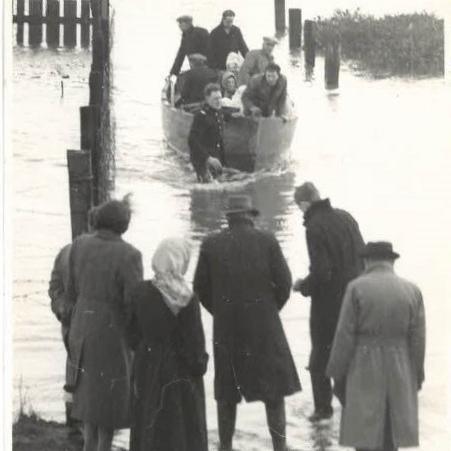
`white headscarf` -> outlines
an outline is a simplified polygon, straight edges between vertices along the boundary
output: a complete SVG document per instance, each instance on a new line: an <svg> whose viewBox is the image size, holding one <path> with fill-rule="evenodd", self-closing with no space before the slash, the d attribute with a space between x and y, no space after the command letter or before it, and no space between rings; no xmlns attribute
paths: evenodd
<svg viewBox="0 0 451 451"><path fill-rule="evenodd" d="M190 244L187 240L180 238L167 238L162 241L157 248L153 256L152 262L152 266L154 273L154 278L152 282L161 293L166 304L173 313L177 315L181 309L187 306L193 297L193 292L184 277L189 265L191 253L191 248Z"/></svg>

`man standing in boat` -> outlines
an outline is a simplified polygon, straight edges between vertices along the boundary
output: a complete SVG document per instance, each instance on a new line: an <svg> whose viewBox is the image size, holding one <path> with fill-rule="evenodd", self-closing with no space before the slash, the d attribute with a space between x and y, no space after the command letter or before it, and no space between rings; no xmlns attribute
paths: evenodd
<svg viewBox="0 0 451 451"><path fill-rule="evenodd" d="M274 63L270 63L266 68L264 74L254 75L250 81L242 96L242 100L244 108L244 114L256 117L265 116L263 117L276 116L285 116L287 112L287 80L285 76L281 74L281 67Z"/></svg>
<svg viewBox="0 0 451 451"><path fill-rule="evenodd" d="M182 32L182 38L180 46L174 62L170 72L171 75L177 75L179 74L184 61L185 57L191 54L201 54L208 58L209 50L209 34L207 30L203 28L193 26L193 17L188 15L183 15L176 19Z"/></svg>
<svg viewBox="0 0 451 451"><path fill-rule="evenodd" d="M240 53L244 59L249 51L240 29L233 24L234 23L235 13L231 10L227 10L223 12L221 23L214 29L210 32L210 45L209 66L213 69L222 70L222 71L226 70L226 63L229 53L233 52Z"/></svg>
<svg viewBox="0 0 451 451"><path fill-rule="evenodd" d="M242 65L239 72L239 85L247 85L251 78L255 75L264 73L267 66L274 61L273 50L278 41L274 38L270 37L263 37L263 44L261 49L252 50L248 52Z"/></svg>

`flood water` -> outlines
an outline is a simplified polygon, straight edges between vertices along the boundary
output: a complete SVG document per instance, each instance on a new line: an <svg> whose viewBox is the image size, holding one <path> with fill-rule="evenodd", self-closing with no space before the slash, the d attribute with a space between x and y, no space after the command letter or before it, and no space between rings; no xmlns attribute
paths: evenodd
<svg viewBox="0 0 451 451"><path fill-rule="evenodd" d="M396 268L400 274L418 283L424 294L428 325L426 382L420 396L421 450L449 450L447 406L447 362L449 347L447 322L450 296L449 269L451 215L449 211L451 148L451 91L442 80L369 80L342 68L339 95L327 95L323 86L323 60L318 58L314 82L306 82L300 57L289 54L285 40L276 50L276 58L288 76L290 93L297 105L299 121L292 149L292 160L287 172L254 174L242 182L198 186L187 163L166 149L162 137L159 100L162 81L171 65L180 38L173 18L183 12L196 12L197 22L212 29L223 9L231 7L238 13L237 19L251 48L259 47L261 36L273 31L272 2L252 0L157 2L139 0L115 3L114 78L114 112L116 123L117 196L133 191L135 216L125 238L143 251L147 277L151 277L150 258L159 240L169 235L184 235L193 240L196 249L189 273L192 278L201 237L224 224L222 209L228 192L249 193L262 213L258 225L273 231L280 241L295 278L305 276L308 266L301 215L292 201L294 186L311 179L334 205L349 210L359 221L365 239L391 239L402 256ZM80 51L13 49L13 128L14 288L14 405L17 410L21 397L44 418L63 421L64 352L58 324L51 314L46 291L53 260L60 247L70 240L69 200L65 150L79 148L79 107L87 103L91 53ZM287 399L289 445L296 450L337 450L338 413L332 423L314 427L306 419L313 409L307 364L309 351L308 324L309 301L294 293L281 315L303 386L303 392ZM240 405L235 448L243 451L271 449L262 404ZM217 437L213 384L213 368L211 364L205 379L207 395L208 425L213 450ZM204 325L211 355L211 318L204 313ZM64 80L65 94L62 99L58 69L71 77ZM126 433L118 436L118 443L126 443Z"/></svg>

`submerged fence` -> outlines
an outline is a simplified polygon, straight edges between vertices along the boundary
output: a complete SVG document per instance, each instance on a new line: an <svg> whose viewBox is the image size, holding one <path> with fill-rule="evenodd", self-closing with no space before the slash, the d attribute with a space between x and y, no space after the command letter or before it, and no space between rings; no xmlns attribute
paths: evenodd
<svg viewBox="0 0 451 451"><path fill-rule="evenodd" d="M45 43L49 47L75 47L79 45L84 48L89 48L91 41L91 30L93 21L91 11L90 0L13 0L13 22L16 26L16 41L18 45L27 45L37 47Z"/></svg>

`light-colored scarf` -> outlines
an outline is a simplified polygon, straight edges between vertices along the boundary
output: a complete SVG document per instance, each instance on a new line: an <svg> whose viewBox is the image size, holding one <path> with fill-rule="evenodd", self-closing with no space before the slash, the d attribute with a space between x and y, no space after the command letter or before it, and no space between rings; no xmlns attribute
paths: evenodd
<svg viewBox="0 0 451 451"><path fill-rule="evenodd" d="M181 309L187 306L193 297L193 292L184 277L189 265L191 253L191 248L190 244L187 240L180 238L167 238L162 241L153 255L152 266L154 273L153 284L161 293L166 304L173 314L177 315Z"/></svg>

